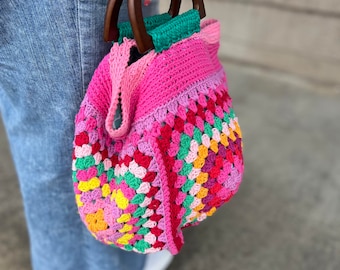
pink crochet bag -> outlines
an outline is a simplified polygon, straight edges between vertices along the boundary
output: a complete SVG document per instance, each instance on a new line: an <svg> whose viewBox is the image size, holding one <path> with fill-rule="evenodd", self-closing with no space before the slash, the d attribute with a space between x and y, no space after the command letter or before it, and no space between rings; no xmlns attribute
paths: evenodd
<svg viewBox="0 0 340 270"><path fill-rule="evenodd" d="M141 253L149 253L166 249L177 255L184 242L182 229L199 223L215 212L220 206L229 201L238 189L243 175L242 135L228 92L226 75L217 55L220 37L220 23L215 20L206 20L200 23L200 13L194 9L173 18L168 13L145 19L146 27L153 40L154 48L144 54L138 54L136 41L132 38L133 30L127 22L119 26L120 40L113 44L111 51L102 61L94 74L75 120L75 131L73 161L73 178L76 201L81 219L95 238L106 244Z"/></svg>

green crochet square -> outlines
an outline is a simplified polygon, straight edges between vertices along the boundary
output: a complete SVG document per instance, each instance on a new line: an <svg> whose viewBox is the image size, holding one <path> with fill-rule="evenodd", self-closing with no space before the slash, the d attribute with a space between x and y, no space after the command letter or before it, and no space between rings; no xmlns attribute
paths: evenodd
<svg viewBox="0 0 340 270"><path fill-rule="evenodd" d="M170 48L174 44L200 31L200 17L199 13L196 9L192 9L188 11L173 18L167 13L162 14L149 17L144 19L146 29L149 35L152 37L156 52L161 52ZM119 31L119 38L118 43L121 44L125 38L131 39L134 37L130 22L123 22L118 25Z"/></svg>

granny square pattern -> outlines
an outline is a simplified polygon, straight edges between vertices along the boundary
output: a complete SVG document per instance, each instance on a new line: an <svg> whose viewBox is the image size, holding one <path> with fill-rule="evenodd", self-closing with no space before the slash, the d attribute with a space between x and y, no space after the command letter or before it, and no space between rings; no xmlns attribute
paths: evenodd
<svg viewBox="0 0 340 270"><path fill-rule="evenodd" d="M114 44L109 54L102 60L93 77L75 120L75 130L73 158L73 179L76 201L81 219L95 238L106 244L141 253L150 253L166 249L177 255L184 243L182 229L199 223L213 214L220 206L229 201L238 190L243 175L242 134L228 91L226 75L217 55L219 44L219 23L213 19L202 22L200 31L174 44L170 48L160 52L153 51L131 62L131 55L136 45L134 40L126 38L121 44ZM118 109L120 113L119 125L115 124Z"/></svg>

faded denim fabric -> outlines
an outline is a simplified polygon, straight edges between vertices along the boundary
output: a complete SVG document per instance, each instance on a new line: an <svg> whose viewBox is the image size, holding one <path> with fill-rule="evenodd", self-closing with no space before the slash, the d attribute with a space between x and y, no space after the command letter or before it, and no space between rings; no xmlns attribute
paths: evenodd
<svg viewBox="0 0 340 270"><path fill-rule="evenodd" d="M110 45L103 42L103 24L107 0L41 0L37 1L27 0L2 0L0 4L0 106L20 184L29 234L33 269L38 270L100 270L138 270L143 268L145 256L102 245L92 237L82 223L78 215L74 197L71 175L72 147L74 128L74 119L92 75L103 56L109 52ZM153 15L159 8L156 0L143 12L145 16ZM121 11L121 20L127 20L126 2Z"/></svg>

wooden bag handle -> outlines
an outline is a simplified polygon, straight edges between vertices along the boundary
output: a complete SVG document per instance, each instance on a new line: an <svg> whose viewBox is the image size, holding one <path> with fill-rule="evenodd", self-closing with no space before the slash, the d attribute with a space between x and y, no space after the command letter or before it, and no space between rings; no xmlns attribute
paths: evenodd
<svg viewBox="0 0 340 270"><path fill-rule="evenodd" d="M138 49L140 53L144 53L154 48L154 45L151 36L147 33L146 28L144 22L142 10L142 4L141 0L128 0L128 11L131 25L137 45ZM123 0L108 0L107 8L105 17L104 28L104 41L118 41L119 36L118 23L118 17L119 13ZM181 4L181 0L171 0L170 8L168 12L172 17L176 17L179 13L180 8ZM206 16L205 8L203 0L192 0L193 4L193 8L199 11L201 19Z"/></svg>

